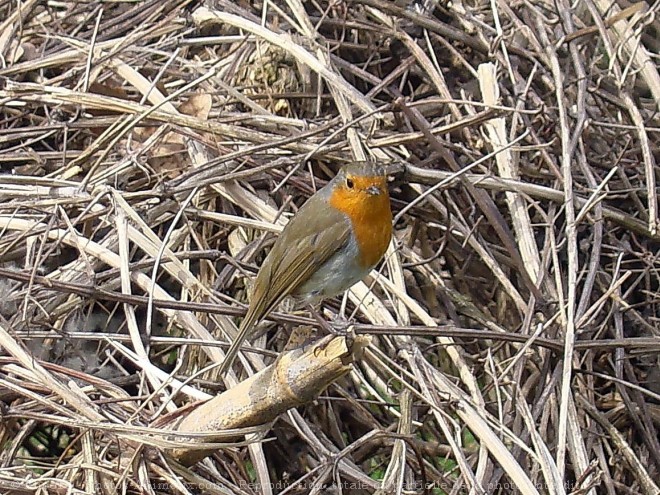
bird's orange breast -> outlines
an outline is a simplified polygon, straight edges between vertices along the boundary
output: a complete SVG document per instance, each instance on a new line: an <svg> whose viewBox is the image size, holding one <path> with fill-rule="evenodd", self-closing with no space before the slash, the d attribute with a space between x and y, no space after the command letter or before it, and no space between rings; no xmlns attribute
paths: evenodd
<svg viewBox="0 0 660 495"><path fill-rule="evenodd" d="M345 214L350 219L352 230L360 250L360 264L365 267L372 267L382 258L390 242L392 233L392 216L389 196L385 186L383 193L374 196L363 190L355 190L339 187L334 190L330 197L330 205Z"/></svg>

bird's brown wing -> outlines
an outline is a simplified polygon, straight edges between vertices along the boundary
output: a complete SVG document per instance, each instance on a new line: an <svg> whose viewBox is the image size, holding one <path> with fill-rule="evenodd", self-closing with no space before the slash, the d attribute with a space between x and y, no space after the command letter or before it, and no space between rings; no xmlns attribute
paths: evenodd
<svg viewBox="0 0 660 495"><path fill-rule="evenodd" d="M292 219L276 242L264 263L256 280L252 298L255 309L256 322L265 316L287 296L291 294L315 272L325 262L348 242L351 230L349 221L345 215L329 206L321 198L313 197ZM311 217L309 212L319 212ZM319 203L317 208L314 203Z"/></svg>
<svg viewBox="0 0 660 495"><path fill-rule="evenodd" d="M254 286L251 304L235 338L227 352L218 372L222 373L230 367L247 335L251 329L288 295L289 295L348 241L350 233L350 224L345 215L330 207L321 195L315 195L306 202L285 228L261 267Z"/></svg>

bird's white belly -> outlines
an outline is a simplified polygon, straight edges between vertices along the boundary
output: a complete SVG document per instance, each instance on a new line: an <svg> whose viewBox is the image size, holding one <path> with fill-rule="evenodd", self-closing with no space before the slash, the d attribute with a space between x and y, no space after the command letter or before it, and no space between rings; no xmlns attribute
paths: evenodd
<svg viewBox="0 0 660 495"><path fill-rule="evenodd" d="M358 248L355 240L352 236L347 245L337 252L314 272L308 280L295 290L294 295L310 303L316 303L323 299L336 296L346 290L366 276L372 267L365 268L360 266Z"/></svg>

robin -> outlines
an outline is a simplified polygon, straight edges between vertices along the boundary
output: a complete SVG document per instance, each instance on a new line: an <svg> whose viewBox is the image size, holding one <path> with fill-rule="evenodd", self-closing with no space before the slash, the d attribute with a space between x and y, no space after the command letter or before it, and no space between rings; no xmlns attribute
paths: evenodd
<svg viewBox="0 0 660 495"><path fill-rule="evenodd" d="M392 216L387 181L387 169L370 162L355 162L344 166L334 178L307 201L285 227L261 267L256 278L248 311L239 328L238 334L227 352L220 370L220 374L231 366L248 332L271 312L289 294L304 303L313 304L342 293L363 278L382 258L390 242L392 233Z"/></svg>

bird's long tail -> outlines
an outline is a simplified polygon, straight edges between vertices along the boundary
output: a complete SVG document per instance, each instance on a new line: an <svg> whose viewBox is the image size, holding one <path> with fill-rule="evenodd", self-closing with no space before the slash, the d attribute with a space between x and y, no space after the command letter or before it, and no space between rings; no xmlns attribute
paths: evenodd
<svg viewBox="0 0 660 495"><path fill-rule="evenodd" d="M223 361L220 366L219 373L221 375L225 373L229 369L230 369L241 347L247 336L259 319L257 314L251 306L239 327L237 335L226 353Z"/></svg>

